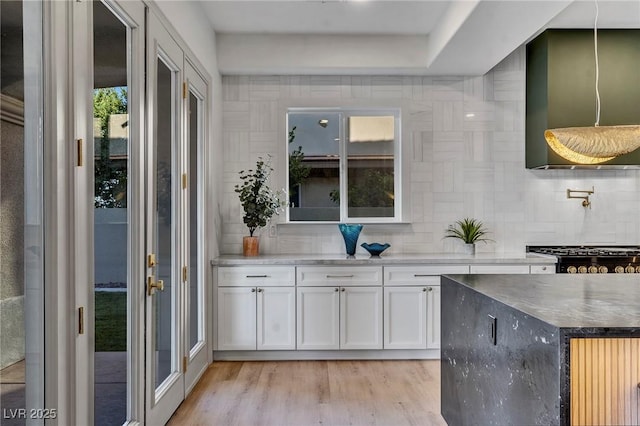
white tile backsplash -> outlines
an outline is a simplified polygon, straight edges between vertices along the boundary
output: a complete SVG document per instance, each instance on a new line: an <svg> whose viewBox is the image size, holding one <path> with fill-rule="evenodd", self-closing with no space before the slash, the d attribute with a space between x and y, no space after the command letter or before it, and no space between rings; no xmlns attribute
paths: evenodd
<svg viewBox="0 0 640 426"><path fill-rule="evenodd" d="M288 106L376 106L401 107L406 209L407 224L364 226L359 242L390 242L389 253L460 252L459 242L442 238L447 226L460 218L472 216L485 222L495 242L477 245L478 252L524 252L526 244L640 244L640 170L526 170L524 133L525 113L525 78L524 49L520 48L485 76L474 77L320 76L223 76L224 182L220 185L223 195L221 253L239 253L246 230L234 185L239 182L237 171L254 166L258 156L273 155L273 188L285 187L286 147L285 113ZM336 225L280 224L277 237L268 237L268 231L261 232L262 253L341 253L345 249ZM591 209L581 207L581 200L566 198L566 189L589 189L594 186ZM283 222L285 217L276 217L274 222Z"/></svg>

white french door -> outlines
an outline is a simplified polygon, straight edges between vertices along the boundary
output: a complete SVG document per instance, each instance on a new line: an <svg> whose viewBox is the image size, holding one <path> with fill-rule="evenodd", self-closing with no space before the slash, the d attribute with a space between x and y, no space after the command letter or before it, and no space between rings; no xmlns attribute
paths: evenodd
<svg viewBox="0 0 640 426"><path fill-rule="evenodd" d="M206 260L204 242L204 205L205 196L203 183L205 169L202 159L206 158L204 138L206 134L206 120L208 108L207 86L205 80L189 62L185 61L185 89L186 100L185 117L184 159L185 181L184 224L185 258L186 272L183 277L187 281L184 290L186 312L184 316L185 320L184 353L185 361L185 389L187 393L191 390L207 365L206 312L205 306L206 298Z"/></svg>
<svg viewBox="0 0 640 426"><path fill-rule="evenodd" d="M182 321L185 304L184 297L184 283L187 277L184 260L185 178L183 173L184 151L181 141L183 110L183 52L153 13L147 11L147 163L146 244L147 248L145 354L145 418L147 425L164 424L183 400L185 393L183 346L184 338Z"/></svg>
<svg viewBox="0 0 640 426"><path fill-rule="evenodd" d="M165 424L205 369L208 361L208 345L206 321L206 257L204 243L204 181L208 108L207 83L150 7L139 1L102 0L98 1L78 1L67 4L73 15L73 42L74 96L73 109L78 161L75 168L75 222L77 228L75 258L75 298L80 326L75 344L76 360L74 418L77 424L104 424L139 423L151 425ZM119 331L118 339L101 333L104 328Z"/></svg>

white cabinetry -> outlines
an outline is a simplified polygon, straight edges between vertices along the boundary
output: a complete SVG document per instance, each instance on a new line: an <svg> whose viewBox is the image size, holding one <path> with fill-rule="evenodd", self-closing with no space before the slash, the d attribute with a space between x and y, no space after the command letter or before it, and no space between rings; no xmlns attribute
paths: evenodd
<svg viewBox="0 0 640 426"><path fill-rule="evenodd" d="M339 288L327 287L298 287L297 292L297 349L339 349Z"/></svg>
<svg viewBox="0 0 640 426"><path fill-rule="evenodd" d="M382 349L382 267L297 267L297 274L297 349Z"/></svg>
<svg viewBox="0 0 640 426"><path fill-rule="evenodd" d="M393 286L385 286L384 291L384 349L426 349L427 331L427 291L426 287L409 286L405 287Z"/></svg>
<svg viewBox="0 0 640 426"><path fill-rule="evenodd" d="M470 265L470 273L475 274L555 274L555 264L497 264L481 264L479 265Z"/></svg>
<svg viewBox="0 0 640 426"><path fill-rule="evenodd" d="M219 267L218 274L217 308L218 314L218 350L295 350L295 267L286 267Z"/></svg>
<svg viewBox="0 0 640 426"><path fill-rule="evenodd" d="M462 274L469 273L469 265L437 265L429 266L408 265L384 267L384 349L439 349L440 345L440 274Z"/></svg>

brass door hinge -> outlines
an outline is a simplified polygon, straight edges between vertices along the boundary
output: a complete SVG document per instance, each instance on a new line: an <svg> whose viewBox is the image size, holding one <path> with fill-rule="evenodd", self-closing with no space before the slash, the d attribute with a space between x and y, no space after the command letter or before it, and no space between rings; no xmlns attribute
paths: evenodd
<svg viewBox="0 0 640 426"><path fill-rule="evenodd" d="M183 99L186 99L187 97L187 83L185 82L183 82Z"/></svg>
<svg viewBox="0 0 640 426"><path fill-rule="evenodd" d="M79 307L78 310L79 317L78 318L78 332L80 335L84 334L84 307Z"/></svg>
<svg viewBox="0 0 640 426"><path fill-rule="evenodd" d="M187 369L188 358L185 355L183 358L183 373L186 373Z"/></svg>
<svg viewBox="0 0 640 426"><path fill-rule="evenodd" d="M83 158L83 139L78 139L76 140L77 150L77 166L79 167L83 167L84 163Z"/></svg>
<svg viewBox="0 0 640 426"><path fill-rule="evenodd" d="M187 282L187 266L183 266L182 271L182 280L183 282Z"/></svg>
<svg viewBox="0 0 640 426"><path fill-rule="evenodd" d="M182 175L182 188L185 189L187 188L187 175L188 174L184 173Z"/></svg>

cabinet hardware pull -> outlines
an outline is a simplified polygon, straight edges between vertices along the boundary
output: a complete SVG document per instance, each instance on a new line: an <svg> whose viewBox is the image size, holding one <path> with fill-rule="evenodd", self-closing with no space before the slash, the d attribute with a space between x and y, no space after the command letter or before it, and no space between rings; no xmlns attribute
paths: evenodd
<svg viewBox="0 0 640 426"><path fill-rule="evenodd" d="M246 275L246 278L266 278L269 276L267 275Z"/></svg>
<svg viewBox="0 0 640 426"><path fill-rule="evenodd" d="M434 288L430 287L428 289L429 292L433 291L433 289Z"/></svg>
<svg viewBox="0 0 640 426"><path fill-rule="evenodd" d="M256 292L256 290L257 289L253 288L251 290L252 293Z"/></svg>
<svg viewBox="0 0 640 426"><path fill-rule="evenodd" d="M418 278L423 277L430 277L434 275L424 274L414 274L414 277Z"/></svg>
<svg viewBox="0 0 640 426"><path fill-rule="evenodd" d="M258 292L263 292L263 289L262 288L258 288Z"/></svg>
<svg viewBox="0 0 640 426"><path fill-rule="evenodd" d="M352 274L350 275L326 275L326 278L352 278L355 276Z"/></svg>
<svg viewBox="0 0 640 426"><path fill-rule="evenodd" d="M341 288L341 291L344 292L347 290L345 288Z"/></svg>
<svg viewBox="0 0 640 426"><path fill-rule="evenodd" d="M427 288L423 288L423 290L421 291L426 292L427 290Z"/></svg>
<svg viewBox="0 0 640 426"><path fill-rule="evenodd" d="M335 288L334 291L337 292L340 290L337 288Z"/></svg>

